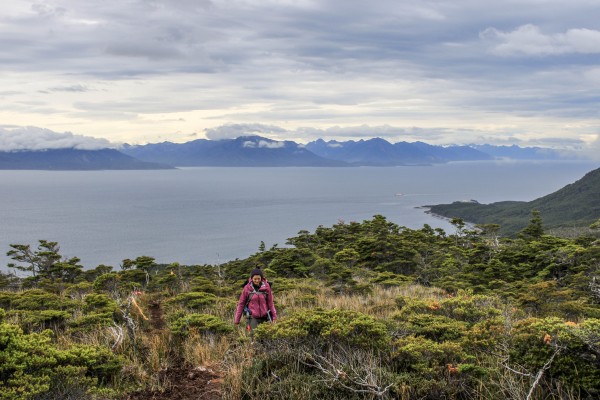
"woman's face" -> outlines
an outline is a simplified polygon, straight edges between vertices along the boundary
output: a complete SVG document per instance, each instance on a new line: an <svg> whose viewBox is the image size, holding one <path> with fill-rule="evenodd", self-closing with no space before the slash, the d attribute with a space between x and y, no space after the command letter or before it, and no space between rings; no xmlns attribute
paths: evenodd
<svg viewBox="0 0 600 400"><path fill-rule="evenodd" d="M253 281L254 285L256 285L258 286L261 282L262 279L260 275L255 275L253 276L252 277L252 283Z"/></svg>

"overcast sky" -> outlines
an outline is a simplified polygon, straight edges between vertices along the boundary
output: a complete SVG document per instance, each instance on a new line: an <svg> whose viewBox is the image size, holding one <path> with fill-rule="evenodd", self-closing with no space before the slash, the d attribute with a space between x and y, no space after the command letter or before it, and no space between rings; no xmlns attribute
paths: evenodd
<svg viewBox="0 0 600 400"><path fill-rule="evenodd" d="M64 142L115 143L182 142L205 137L214 139L257 133L273 139L287 139L305 142L319 138L339 140L382 137L392 142L421 140L433 144L489 143L551 146L561 148L583 147L600 149L600 0L450 0L97 0L1 0L0 13L0 148L25 147L28 139L37 146L55 136Z"/></svg>

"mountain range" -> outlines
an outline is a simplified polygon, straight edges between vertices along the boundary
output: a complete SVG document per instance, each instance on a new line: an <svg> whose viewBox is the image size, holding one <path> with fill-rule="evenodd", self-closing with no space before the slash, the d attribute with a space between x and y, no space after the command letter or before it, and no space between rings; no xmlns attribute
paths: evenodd
<svg viewBox="0 0 600 400"><path fill-rule="evenodd" d="M33 151L26 151L0 152L0 170L4 169L17 170L101 170L105 169L120 170L171 169L174 167L168 165L152 162L142 161L114 149L84 150L67 148L63 149L53 149Z"/></svg>
<svg viewBox="0 0 600 400"><path fill-rule="evenodd" d="M588 173L577 181L562 188L555 192L529 202L515 201L505 201L488 204L481 204L474 201L427 206L433 214L449 218L460 218L471 223L480 224L488 224L492 223L500 225L500 233L511 235L516 233L526 227L530 220L533 210L539 211L545 226L549 228L568 227L585 227L590 225L600 218L600 167Z"/></svg>
<svg viewBox="0 0 600 400"><path fill-rule="evenodd" d="M168 142L135 146L126 145L120 150L124 153L144 161L164 163L176 166L220 166L243 167L310 166L318 167L333 166L347 166L346 162L325 158L292 141L277 141L257 136L243 136L235 139L214 140L200 139L180 144Z"/></svg>
<svg viewBox="0 0 600 400"><path fill-rule="evenodd" d="M0 169L85 170L110 169L161 169L177 167L207 166L232 167L288 167L293 166L330 167L427 165L458 161L474 161L504 158L515 159L554 160L561 159L562 155L555 150L531 147L480 145L460 146L438 146L420 142L405 142L391 143L381 138L353 141L326 141L319 139L305 145L290 141L278 141L258 136L244 136L234 139L212 140L200 139L182 143L165 142L142 145L125 145L118 149L85 150L69 149L4 151L0 153Z"/></svg>
<svg viewBox="0 0 600 400"><path fill-rule="evenodd" d="M319 156L345 162L351 165L391 166L428 164L455 161L490 160L492 156L469 146L450 146L446 147L430 145L422 142L409 143L404 141L393 144L381 138L344 142L319 140L308 143L305 147Z"/></svg>
<svg viewBox="0 0 600 400"><path fill-rule="evenodd" d="M393 144L381 138L353 141L326 141L319 139L303 145L290 141L277 141L258 136L245 136L234 139L213 140L201 139L179 144L167 142L143 145L125 145L120 151L144 161L157 162L178 166L381 166L426 165L456 161L467 161L488 160L500 158L527 159L529 155L535 155L535 159L561 159L561 153L549 149L544 152L538 148L527 148L486 145L480 149L473 146L436 146L421 142L400 142Z"/></svg>

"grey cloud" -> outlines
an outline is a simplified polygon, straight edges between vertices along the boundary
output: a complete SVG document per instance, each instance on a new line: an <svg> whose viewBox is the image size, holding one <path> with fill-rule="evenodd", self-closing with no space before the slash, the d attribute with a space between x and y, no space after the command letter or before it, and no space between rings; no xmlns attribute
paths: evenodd
<svg viewBox="0 0 600 400"><path fill-rule="evenodd" d="M564 33L544 34L538 26L532 24L528 24L519 27L513 31L509 32L504 32L494 28L489 28L483 31L479 36L485 41L491 42L491 51L495 54L504 56L525 55L559 55L573 53L593 54L600 53L600 31L582 28L578 29L569 29Z"/></svg>
<svg viewBox="0 0 600 400"><path fill-rule="evenodd" d="M442 141L465 133L467 141L479 133L440 129L385 129L384 123L402 124L402 120L429 120L469 113L528 117L540 115L569 119L598 117L600 78L592 70L599 47L600 23L600 3L587 0L509 0L497 3L476 0L438 1L379 0L371 3L358 0L281 1L213 0L151 0L127 2L106 0L100 8L93 1L57 0L24 7L8 1L0 5L0 72L43 74L53 97L61 91L76 91L77 84L61 83L70 75L75 82L85 82L91 77L105 82L122 81L158 82L151 93L114 92L97 100L81 97L63 106L70 116L90 118L124 112L123 117L132 118L136 115L221 108L218 118L212 113L205 119L216 118L233 123L227 128L208 129L207 136L230 137L248 133L241 128L247 121L294 126L316 124L360 125L364 120L372 128L326 131L330 137L409 137ZM270 129L248 131L280 138L286 132ZM297 130L295 135L312 139L310 131ZM409 104L402 100L412 98L422 101ZM267 104L253 112L255 103ZM81 89L97 86L81 83ZM372 105L384 99L385 106ZM13 106L0 104L2 109Z"/></svg>
<svg viewBox="0 0 600 400"><path fill-rule="evenodd" d="M511 134L510 132L499 132L497 136L485 135L481 135L471 142L466 144L482 144L505 145L509 146L515 144L522 147L539 147L580 153L589 145L584 141L577 138L559 137L529 137L528 132L523 132Z"/></svg>
<svg viewBox="0 0 600 400"><path fill-rule="evenodd" d="M81 135L77 135L69 132L59 133L46 129L34 127L4 128L0 128L0 151L36 150L72 148L83 150L94 150L106 148L116 147L105 139L100 139Z"/></svg>
<svg viewBox="0 0 600 400"><path fill-rule="evenodd" d="M247 141L243 142L243 147L248 148L258 148L277 149L285 147L285 143L276 141L272 142L267 141L263 140L259 140L258 142L251 141Z"/></svg>
<svg viewBox="0 0 600 400"><path fill-rule="evenodd" d="M43 17L51 17L62 16L66 13L66 9L62 7L53 7L48 4L40 3L36 3L31 6L31 10Z"/></svg>
<svg viewBox="0 0 600 400"><path fill-rule="evenodd" d="M90 90L86 85L78 84L74 84L76 85L67 86L63 86L53 87L48 90L51 92L86 92Z"/></svg>
<svg viewBox="0 0 600 400"><path fill-rule="evenodd" d="M580 149L586 145L585 142L579 139L565 138L555 138L549 137L547 138L538 138L529 140L528 143L530 145L538 145L546 147L568 147L574 149Z"/></svg>
<svg viewBox="0 0 600 400"><path fill-rule="evenodd" d="M595 140L594 140L583 147L583 151L584 155L588 157L597 161L600 161L600 134L597 134Z"/></svg>
<svg viewBox="0 0 600 400"><path fill-rule="evenodd" d="M283 142L278 141L270 142L262 140L261 139L258 143L258 147L261 148L276 149L285 147L285 143Z"/></svg>
<svg viewBox="0 0 600 400"><path fill-rule="evenodd" d="M107 46L106 51L108 54L125 57L133 57L131 58L139 57L158 60L165 59L171 59L175 57L180 57L181 53L176 49L166 44L138 42L122 42L118 43L114 43Z"/></svg>

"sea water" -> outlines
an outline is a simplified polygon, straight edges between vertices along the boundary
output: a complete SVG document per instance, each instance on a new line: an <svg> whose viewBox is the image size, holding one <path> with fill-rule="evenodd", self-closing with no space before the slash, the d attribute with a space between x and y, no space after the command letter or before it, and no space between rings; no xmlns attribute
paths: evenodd
<svg viewBox="0 0 600 400"><path fill-rule="evenodd" d="M256 252L262 240L268 248L274 245L285 246L286 239L294 236L301 230L313 231L318 225L329 226L339 222L362 221L380 213L398 225L419 230L424 224L454 232L448 222L424 212L420 206L473 199L483 203L507 200L529 201L555 191L576 180L600 165L586 162L461 162L434 166L331 168L220 168L206 167L148 171L0 171L0 267L4 270L10 259L5 256L11 244L30 244L34 249L40 239L59 242L62 256L79 258L86 269L102 264L118 267L123 259L147 255L162 263L214 264L237 258L244 258Z"/></svg>

